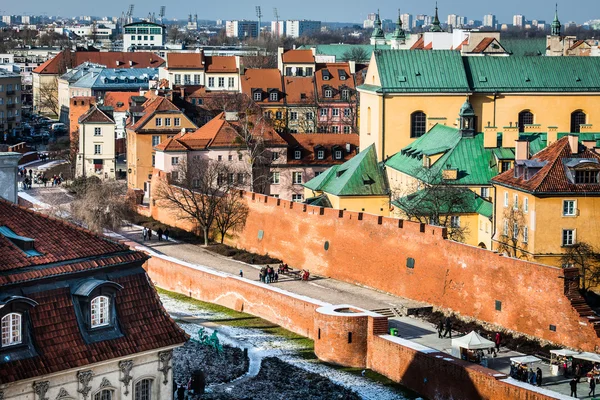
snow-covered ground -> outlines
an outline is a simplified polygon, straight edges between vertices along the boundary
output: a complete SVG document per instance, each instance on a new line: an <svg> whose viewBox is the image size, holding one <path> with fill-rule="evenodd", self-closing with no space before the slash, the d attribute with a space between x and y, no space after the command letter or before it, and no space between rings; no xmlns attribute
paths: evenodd
<svg viewBox="0 0 600 400"><path fill-rule="evenodd" d="M256 329L225 326L218 326L218 335L221 342L225 344L242 348L247 348L250 364L248 373L234 382L235 383L258 374L262 359L269 357L276 357L295 366L328 378L333 382L353 390L364 399L371 400L398 400L415 398L368 379L330 367L314 360L307 360L301 357L299 351L304 348L294 341ZM211 334L214 326L221 319L227 317L223 314L213 313L187 302L171 298L167 295L161 294L160 298L168 312L181 319L182 315L216 322L210 323L211 327L205 327L206 333ZM197 338L198 331L204 324L191 322L181 322L181 327L193 338Z"/></svg>

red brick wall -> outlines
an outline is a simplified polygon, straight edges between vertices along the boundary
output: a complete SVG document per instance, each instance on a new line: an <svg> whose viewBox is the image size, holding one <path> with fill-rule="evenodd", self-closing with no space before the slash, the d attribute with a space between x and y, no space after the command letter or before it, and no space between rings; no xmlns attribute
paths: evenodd
<svg viewBox="0 0 600 400"><path fill-rule="evenodd" d="M76 154L78 150L77 146L79 138L79 126L78 119L92 107L96 102L95 97L91 96L82 96L78 97L74 97L70 99L69 110L69 130L71 146L71 150L72 154Z"/></svg>
<svg viewBox="0 0 600 400"><path fill-rule="evenodd" d="M164 257L154 256L144 264L150 278L157 286L202 300L249 313L273 322L299 334L313 338L315 342L315 352L321 360L348 366L368 367L431 399L461 399L482 398L496 400L504 399L543 400L550 398L535 392L507 384L494 378L494 371L464 362L443 353L436 352L427 354L377 335L386 325L386 317L362 316L358 317L326 315L316 309L327 304L308 298L294 295L277 288L171 260ZM347 331L353 332L352 344L347 343ZM318 334L319 326L321 330L320 340Z"/></svg>
<svg viewBox="0 0 600 400"><path fill-rule="evenodd" d="M428 303L472 318L501 326L509 330L544 339L557 344L594 352L600 343L593 327L580 317L564 294L564 283L561 269L504 257L490 251L445 240L441 228L367 214L314 207L247 192L244 197L251 209L244 230L231 238L227 238L228 243L251 251L280 258L294 268L309 269L312 273L374 288L399 296ZM179 220L168 210L151 203L151 213L155 219L187 229L192 229L188 222ZM407 258L415 259L414 268L407 268ZM501 311L496 311L496 301L501 302ZM556 331L550 331L550 325L556 326ZM264 233L259 240L259 231ZM325 250L326 241L330 246Z"/></svg>

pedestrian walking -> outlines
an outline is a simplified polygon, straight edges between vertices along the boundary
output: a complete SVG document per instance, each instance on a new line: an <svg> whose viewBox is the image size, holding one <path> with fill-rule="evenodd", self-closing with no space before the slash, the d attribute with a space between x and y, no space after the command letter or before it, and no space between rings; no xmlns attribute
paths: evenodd
<svg viewBox="0 0 600 400"><path fill-rule="evenodd" d="M438 322L437 326L438 338L442 338L442 334L444 330L444 323L443 319L440 319Z"/></svg>
<svg viewBox="0 0 600 400"><path fill-rule="evenodd" d="M239 276L242 277L243 277L243 271L241 268L239 271Z"/></svg>
<svg viewBox="0 0 600 400"><path fill-rule="evenodd" d="M569 396L577 398L577 380L574 376L574 378L572 378L569 384L570 384L570 389L571 391Z"/></svg>
<svg viewBox="0 0 600 400"><path fill-rule="evenodd" d="M150 228L148 228L147 232L148 240L151 241L152 235L152 229Z"/></svg>
<svg viewBox="0 0 600 400"><path fill-rule="evenodd" d="M595 377L593 376L589 378L589 386L590 390L588 394L588 396L595 396L595 388L596 386Z"/></svg>
<svg viewBox="0 0 600 400"><path fill-rule="evenodd" d="M148 233L148 231L146 227L143 227L142 233L143 237L143 241L146 241Z"/></svg>
<svg viewBox="0 0 600 400"><path fill-rule="evenodd" d="M451 330L452 328L452 323L450 319L450 317L446 317L445 322L445 331L443 335L444 339L448 334L450 339L452 334Z"/></svg>
<svg viewBox="0 0 600 400"><path fill-rule="evenodd" d="M158 241L162 241L163 231L161 227L159 227L157 231Z"/></svg>
<svg viewBox="0 0 600 400"><path fill-rule="evenodd" d="M170 234L168 227L166 227L164 232L165 240L168 241L169 239L169 232Z"/></svg>
<svg viewBox="0 0 600 400"><path fill-rule="evenodd" d="M500 332L497 332L494 340L495 344L496 352L500 353L499 352L502 338Z"/></svg>
<svg viewBox="0 0 600 400"><path fill-rule="evenodd" d="M184 400L185 398L185 387L182 385L180 385L177 390L177 400Z"/></svg>
<svg viewBox="0 0 600 400"><path fill-rule="evenodd" d="M536 376L536 383L539 388L542 384L542 371L538 366Z"/></svg>

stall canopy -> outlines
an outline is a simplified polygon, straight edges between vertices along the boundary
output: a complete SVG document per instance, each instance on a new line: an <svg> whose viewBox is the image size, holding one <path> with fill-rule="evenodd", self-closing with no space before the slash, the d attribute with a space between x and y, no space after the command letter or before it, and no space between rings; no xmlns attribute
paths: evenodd
<svg viewBox="0 0 600 400"><path fill-rule="evenodd" d="M596 363L600 363L600 355L593 353L585 352L583 352L576 355L573 355L573 357L579 359L589 361Z"/></svg>
<svg viewBox="0 0 600 400"><path fill-rule="evenodd" d="M517 364L529 364L539 362L542 360L534 356L520 356L522 357L518 357L510 358L510 361Z"/></svg>
<svg viewBox="0 0 600 400"><path fill-rule="evenodd" d="M473 330L472 332L460 338L452 339L452 347L458 347L467 349L471 350L482 349L487 349L495 346L495 343L491 341L484 338L475 332Z"/></svg>
<svg viewBox="0 0 600 400"><path fill-rule="evenodd" d="M572 357L580 353L578 352L565 349L559 349L557 350L550 350L551 355L562 356L568 357Z"/></svg>

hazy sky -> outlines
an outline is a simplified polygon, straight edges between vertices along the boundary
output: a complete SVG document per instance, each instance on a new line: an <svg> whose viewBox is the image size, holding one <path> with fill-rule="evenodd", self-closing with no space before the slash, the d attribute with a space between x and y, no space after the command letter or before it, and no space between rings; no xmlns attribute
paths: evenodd
<svg viewBox="0 0 600 400"><path fill-rule="evenodd" d="M245 19L255 18L255 5L262 6L263 21L273 20L273 8L277 6L281 19L314 19L323 21L350 22L362 22L368 13L380 9L382 18L396 19L399 6L403 13L420 14L434 14L435 0L403 1L381 0L377 2L358 0L333 1L311 0L296 1L290 0L222 0L218 1L150 0L139 2L128 0L77 1L73 0L28 0L22 1L0 1L1 14L24 14L74 16L78 15L115 16L126 10L128 3L135 3L134 16L145 17L150 12L158 13L160 5L166 5L166 17L185 19L189 13L197 13L199 19ZM512 15L523 14L527 19L552 20L555 1L541 0L505 0L497 2L477 0L439 0L440 19L445 22L447 14L456 14L473 19L481 20L484 14L496 14L500 22L512 23ZM575 21L582 23L591 19L600 19L600 0L570 0L559 5L559 14L562 22Z"/></svg>

